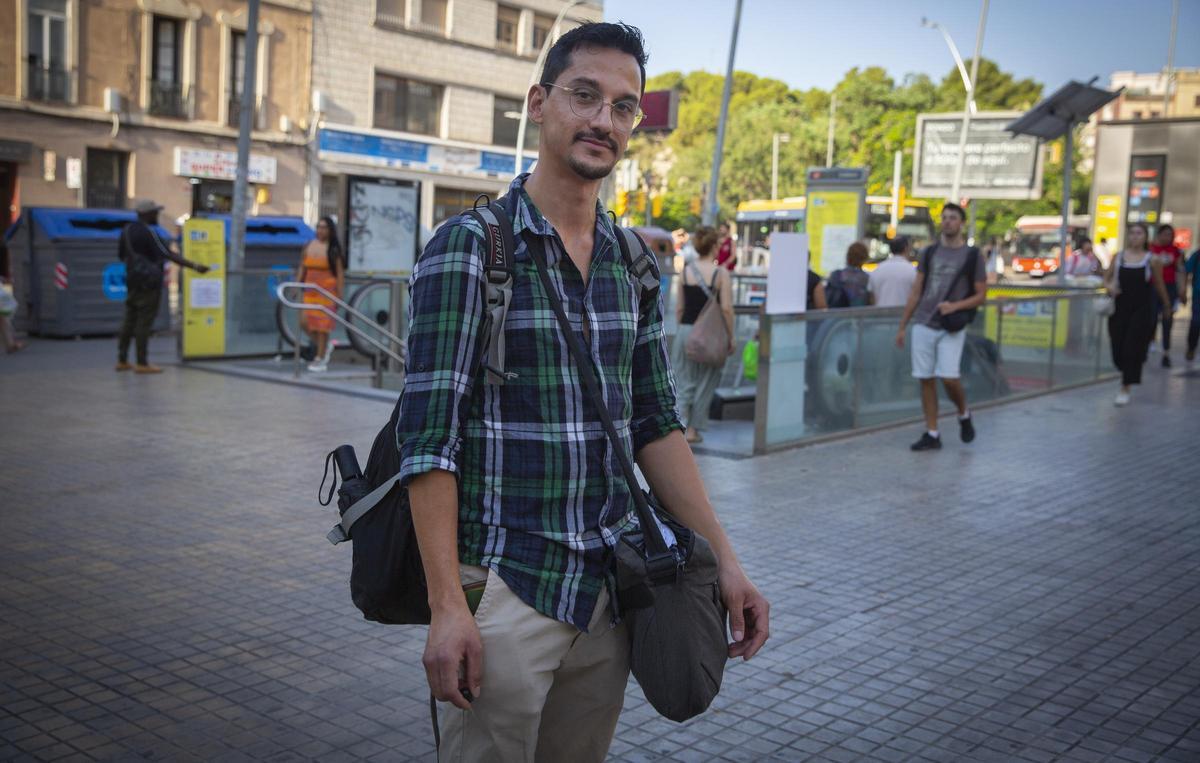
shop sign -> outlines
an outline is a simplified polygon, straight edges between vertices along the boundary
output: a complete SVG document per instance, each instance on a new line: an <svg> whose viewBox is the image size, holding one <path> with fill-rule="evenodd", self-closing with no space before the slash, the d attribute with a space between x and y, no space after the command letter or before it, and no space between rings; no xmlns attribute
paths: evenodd
<svg viewBox="0 0 1200 763"><path fill-rule="evenodd" d="M237 164L237 156L236 152L180 147L174 147L174 172L177 176L232 181L236 180ZM248 182L254 184L275 184L277 176L277 160L273 157L252 153L249 158L248 173Z"/></svg>
<svg viewBox="0 0 1200 763"><path fill-rule="evenodd" d="M514 163L514 154L466 147L449 146L409 139L323 128L319 133L318 144L320 158L386 168L409 169L469 176L494 177L511 175ZM522 160L525 171L529 171L537 156L525 155Z"/></svg>

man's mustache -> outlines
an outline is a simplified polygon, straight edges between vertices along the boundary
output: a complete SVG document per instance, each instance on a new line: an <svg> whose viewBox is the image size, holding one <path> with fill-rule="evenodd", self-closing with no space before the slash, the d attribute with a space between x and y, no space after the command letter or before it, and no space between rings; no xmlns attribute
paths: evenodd
<svg viewBox="0 0 1200 763"><path fill-rule="evenodd" d="M617 147L614 141L605 134L592 132L582 132L576 134L575 139L577 141L586 139L601 142L610 147L616 153Z"/></svg>

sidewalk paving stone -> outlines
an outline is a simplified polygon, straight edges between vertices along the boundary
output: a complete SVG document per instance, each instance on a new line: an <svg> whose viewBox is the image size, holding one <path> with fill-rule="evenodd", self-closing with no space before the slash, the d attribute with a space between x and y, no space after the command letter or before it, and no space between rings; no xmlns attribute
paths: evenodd
<svg viewBox="0 0 1200 763"><path fill-rule="evenodd" d="M772 639L759 659L729 664L722 693L709 713L682 725L659 719L631 681L610 758L617 761L697 760L1200 761L1200 476L1181 466L1200 449L1200 374L1150 368L1130 407L1114 409L1110 385L1082 388L977 412L978 441L965 447L952 438L940 453L911 454L912 430L896 429L752 459L699 455L700 470L748 571L772 602ZM33 342L27 351L0 360L0 730L0 760L433 760L421 651L425 629L378 626L361 620L346 591L350 553L323 540L335 514L314 501L323 455L342 441L354 444L362 459L391 406L384 402L174 366L154 379L111 372L112 342ZM170 341L154 340L153 360L170 362Z"/></svg>

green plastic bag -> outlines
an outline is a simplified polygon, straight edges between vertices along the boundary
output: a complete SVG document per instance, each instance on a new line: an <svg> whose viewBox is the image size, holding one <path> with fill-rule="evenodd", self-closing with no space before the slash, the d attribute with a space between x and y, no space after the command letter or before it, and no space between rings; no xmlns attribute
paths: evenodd
<svg viewBox="0 0 1200 763"><path fill-rule="evenodd" d="M756 381L757 377L759 354L759 343L757 339L753 339L746 344L742 353L743 371L743 378L748 381Z"/></svg>

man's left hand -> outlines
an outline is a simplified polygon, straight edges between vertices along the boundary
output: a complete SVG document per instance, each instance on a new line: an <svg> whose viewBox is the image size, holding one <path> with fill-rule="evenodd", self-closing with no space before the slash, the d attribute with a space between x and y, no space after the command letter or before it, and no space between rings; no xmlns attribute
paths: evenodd
<svg viewBox="0 0 1200 763"><path fill-rule="evenodd" d="M948 315L957 311L955 303L946 301L938 304L938 309L941 315Z"/></svg>
<svg viewBox="0 0 1200 763"><path fill-rule="evenodd" d="M769 637L769 603L749 580L738 563L722 564L719 576L719 584L722 601L728 610L729 624L733 640L728 649L729 657L741 657L746 661L755 655Z"/></svg>

